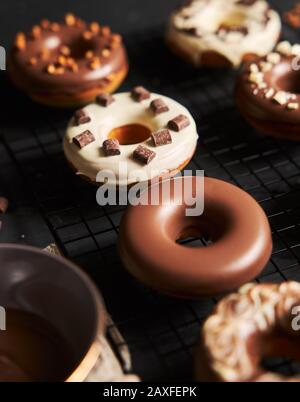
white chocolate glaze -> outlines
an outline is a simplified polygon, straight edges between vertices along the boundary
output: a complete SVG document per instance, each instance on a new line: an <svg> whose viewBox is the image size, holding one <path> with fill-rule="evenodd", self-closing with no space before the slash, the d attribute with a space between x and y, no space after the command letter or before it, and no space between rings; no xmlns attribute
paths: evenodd
<svg viewBox="0 0 300 402"><path fill-rule="evenodd" d="M64 143L64 152L67 159L77 170L78 174L86 176L94 182L99 171L108 170L112 171L116 177L117 182L109 182L120 186L135 183L140 179L129 178L130 172L135 171L141 171L146 175L148 180L176 169L192 157L196 147L198 136L195 122L188 110L177 102L167 97L152 93L150 99L139 102L133 100L130 93L114 94L115 101L106 108L95 103L86 106L83 110L91 118L90 122L79 126L75 126L72 118L66 132ZM156 157L147 165L142 165L131 157L138 144L126 145L120 145L121 155L105 156L102 147L103 141L107 139L110 132L115 128L131 124L141 124L154 132L167 126L167 122L180 114L187 116L191 124L180 132L171 131L172 140L171 144L155 147L150 139L146 140L142 144L156 153ZM94 142L81 149L73 143L73 138L87 129L97 138ZM155 116L149 107L152 100L162 98L169 108L169 111ZM127 172L123 171L119 172L119 165L122 161L127 163Z"/></svg>
<svg viewBox="0 0 300 402"><path fill-rule="evenodd" d="M173 13L171 16L167 31L167 41L189 57L191 62L197 66L201 66L201 58L204 53L212 51L223 56L231 62L233 66L239 66L246 54L252 54L260 56L264 56L272 50L278 40L281 30L281 21L278 13L271 9L268 11L269 4L263 0L258 0L252 5L248 5L237 4L238 0L195 0L189 5ZM245 36L244 33L231 31L220 35L217 32L222 23L229 26L240 26L248 29L248 33ZM185 32L191 29L195 29L199 33L199 37L190 33ZM268 21L266 21L266 13L268 13Z"/></svg>

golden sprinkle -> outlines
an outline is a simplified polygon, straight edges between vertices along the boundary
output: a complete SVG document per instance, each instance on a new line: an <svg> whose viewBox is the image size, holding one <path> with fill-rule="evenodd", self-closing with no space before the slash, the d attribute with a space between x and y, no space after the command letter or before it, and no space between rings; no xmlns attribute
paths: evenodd
<svg viewBox="0 0 300 402"><path fill-rule="evenodd" d="M34 39L35 39L39 38L41 35L41 27L37 25L36 25L32 28L31 35Z"/></svg>
<svg viewBox="0 0 300 402"><path fill-rule="evenodd" d="M100 29L100 25L96 22L92 22L90 25L90 29L92 33L93 32L95 34L99 33Z"/></svg>
<svg viewBox="0 0 300 402"><path fill-rule="evenodd" d="M94 52L90 50L85 53L85 58L90 59L92 59L94 56Z"/></svg>
<svg viewBox="0 0 300 402"><path fill-rule="evenodd" d="M15 45L18 50L24 50L26 47L26 37L24 33L19 33L16 35L15 44Z"/></svg>
<svg viewBox="0 0 300 402"><path fill-rule="evenodd" d="M60 30L60 25L57 23L52 23L51 26L51 31L55 32L59 32Z"/></svg>
<svg viewBox="0 0 300 402"><path fill-rule="evenodd" d="M47 72L52 75L61 75L65 73L65 71L64 67L53 64L49 64L47 67Z"/></svg>
<svg viewBox="0 0 300 402"><path fill-rule="evenodd" d="M111 53L109 49L103 49L101 53L104 58L109 57L110 53Z"/></svg>
<svg viewBox="0 0 300 402"><path fill-rule="evenodd" d="M93 59L89 65L90 68L94 70L98 68L99 66L100 68L101 63L98 57L97 57Z"/></svg>
<svg viewBox="0 0 300 402"><path fill-rule="evenodd" d="M47 67L47 72L52 75L52 74L56 74L55 73L56 68L55 68L54 64L49 64Z"/></svg>
<svg viewBox="0 0 300 402"><path fill-rule="evenodd" d="M91 40L93 36L92 32L88 31L85 31L83 34L83 38L86 40Z"/></svg>
<svg viewBox="0 0 300 402"><path fill-rule="evenodd" d="M67 62L67 58L63 55L60 55L58 58L58 63L63 66L65 66Z"/></svg>
<svg viewBox="0 0 300 402"><path fill-rule="evenodd" d="M55 74L57 75L61 75L65 73L65 69L62 67L57 67L55 70Z"/></svg>
<svg viewBox="0 0 300 402"><path fill-rule="evenodd" d="M68 26L74 26L76 22L76 17L71 13L69 13L65 15L65 21Z"/></svg>
<svg viewBox="0 0 300 402"><path fill-rule="evenodd" d="M62 46L60 49L60 53L64 55L65 56L69 56L71 52L70 48L67 46Z"/></svg>
<svg viewBox="0 0 300 402"><path fill-rule="evenodd" d="M104 28L103 26L101 32L103 36L109 36L111 33L111 31L109 27L108 26L104 26Z"/></svg>
<svg viewBox="0 0 300 402"><path fill-rule="evenodd" d="M114 43L118 43L118 44L122 42L122 36L118 34L113 34L111 37L111 41Z"/></svg>

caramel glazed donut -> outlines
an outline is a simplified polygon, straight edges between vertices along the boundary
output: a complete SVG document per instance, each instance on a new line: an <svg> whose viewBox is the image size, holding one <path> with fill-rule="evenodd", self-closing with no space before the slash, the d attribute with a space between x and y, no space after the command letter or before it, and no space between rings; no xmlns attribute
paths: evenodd
<svg viewBox="0 0 300 402"><path fill-rule="evenodd" d="M218 67L231 66L239 66L243 61L256 56L262 56L271 51L277 42L281 31L281 21L278 13L271 9L266 1L256 0L189 0L181 8L172 14L169 22L166 36L167 42L174 52L197 67L202 66Z"/></svg>
<svg viewBox="0 0 300 402"><path fill-rule="evenodd" d="M129 186L141 181L146 181L161 177L167 177L177 174L191 160L196 148L198 136L195 122L188 110L177 102L167 97L152 93L139 85L133 89L131 93L122 93L113 95L101 95L96 98L96 102L76 112L67 129L64 141L64 151L66 158L77 174L91 182L99 185L104 182L117 186ZM112 172L113 176L106 179L97 178L97 174L104 171ZM127 169L120 168L122 161Z"/></svg>
<svg viewBox="0 0 300 402"><path fill-rule="evenodd" d="M278 44L276 50L266 56L246 65L238 78L235 93L236 104L242 114L250 124L260 132L278 137L282 137L287 139L300 140L300 112L299 105L300 101L299 88L299 81L300 73L299 68L300 44L291 45L287 40Z"/></svg>
<svg viewBox="0 0 300 402"><path fill-rule="evenodd" d="M257 276L268 262L272 248L271 232L267 218L261 207L250 195L233 185L216 179L204 178L204 212L195 216L187 216L186 209L195 203L195 197L201 197L199 178L186 176L170 179L171 196L170 201L156 205L146 205L142 196L140 205L128 207L121 221L118 246L121 259L126 269L136 278L151 288L175 297L196 298L216 295L233 290ZM178 240L196 236L210 239L212 243L204 247L188 247L178 243ZM164 182L150 187L156 198L160 200L164 191ZM175 191L179 183L183 190L183 195Z"/></svg>
<svg viewBox="0 0 300 402"><path fill-rule="evenodd" d="M196 356L196 380L203 381L241 382L249 381L253 382L300 381L299 377L288 378L278 374L266 371L260 364L263 357L284 357L300 359L299 342L299 330L293 326L293 320L295 316L294 308L300 306L300 284L296 282L287 282L280 284L252 284L244 285L239 291L224 298L217 306L214 313L208 318L203 327L201 338Z"/></svg>
<svg viewBox="0 0 300 402"><path fill-rule="evenodd" d="M66 107L74 106L91 102L97 94L113 92L121 83L127 74L128 66L126 52L122 43L121 35L111 33L110 28L106 26L101 26L96 22L88 24L71 14L66 14L64 23L51 23L47 20L43 20L39 25L34 26L29 34L18 33L8 61L8 68L12 81L35 101L51 106Z"/></svg>

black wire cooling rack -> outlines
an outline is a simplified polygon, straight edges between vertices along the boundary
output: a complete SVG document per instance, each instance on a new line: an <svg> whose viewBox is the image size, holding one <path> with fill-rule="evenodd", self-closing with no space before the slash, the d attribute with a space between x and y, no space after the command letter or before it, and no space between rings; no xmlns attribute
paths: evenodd
<svg viewBox="0 0 300 402"><path fill-rule="evenodd" d="M133 371L147 381L168 380L192 380L193 350L198 337L201 323L211 311L217 300L185 301L165 297L147 289L130 277L122 267L116 248L120 220L125 207L99 207L96 203L96 189L75 176L64 160L61 142L71 111L50 110L33 104L15 90L4 80L2 84L2 96L5 101L0 114L1 132L0 155L0 170L1 190L16 203L29 205L37 209L40 216L47 225L55 241L65 255L79 264L97 283L103 295L110 313L130 349L133 360ZM131 71L123 90L129 89L134 85L141 84L153 91L173 97L187 106L196 119L200 139L196 154L188 168L192 170L204 169L207 176L215 177L232 182L250 193L263 207L269 218L273 233L274 250L270 261L257 282L279 282L289 279L300 280L300 144L282 141L260 136L247 125L235 108L232 96L236 72L207 70L196 71L170 54L163 44L163 28L157 27L151 31L141 32L126 38L131 64ZM266 363L274 370L288 374L299 373L300 367L295 363L278 358ZM300 34L285 26L283 36L295 42ZM202 239L191 239L198 246ZM123 344L115 344L115 350L122 348Z"/></svg>

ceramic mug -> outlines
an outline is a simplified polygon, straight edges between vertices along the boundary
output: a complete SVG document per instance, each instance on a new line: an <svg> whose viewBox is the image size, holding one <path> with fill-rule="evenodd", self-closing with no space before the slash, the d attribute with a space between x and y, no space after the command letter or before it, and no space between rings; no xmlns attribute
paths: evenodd
<svg viewBox="0 0 300 402"><path fill-rule="evenodd" d="M5 380L36 381L86 381L100 356L106 320L106 311L101 297L93 283L84 272L71 262L66 259L32 247L10 244L1 244L0 249L0 304L2 313L2 321L5 317L5 324L0 332L0 379Z"/></svg>

